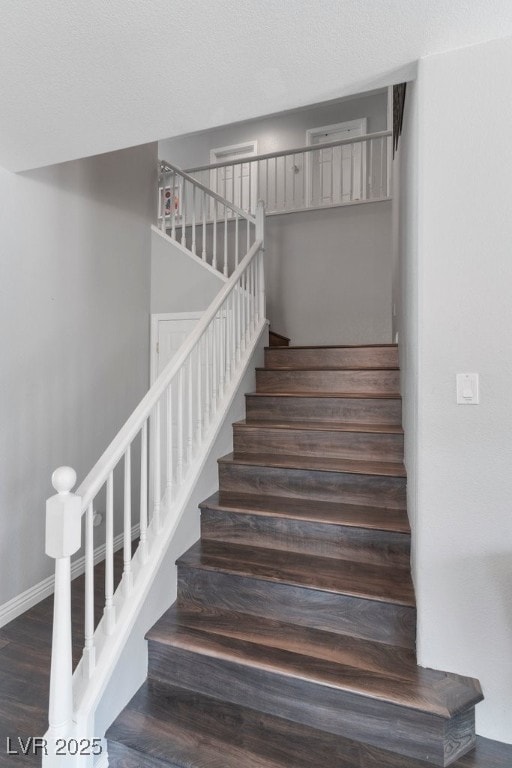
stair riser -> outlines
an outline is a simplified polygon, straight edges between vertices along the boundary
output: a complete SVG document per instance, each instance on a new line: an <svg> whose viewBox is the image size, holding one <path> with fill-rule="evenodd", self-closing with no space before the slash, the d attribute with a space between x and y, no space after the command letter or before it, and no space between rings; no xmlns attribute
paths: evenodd
<svg viewBox="0 0 512 768"><path fill-rule="evenodd" d="M201 534L203 539L274 549L382 565L408 567L410 560L410 535L378 531L321 523L260 515L203 509L201 515Z"/></svg>
<svg viewBox="0 0 512 768"><path fill-rule="evenodd" d="M272 428L261 426L257 428L234 424L234 449L235 457L250 454L291 454L296 455L354 459L372 461L403 461L403 435L397 434L311 430Z"/></svg>
<svg viewBox="0 0 512 768"><path fill-rule="evenodd" d="M312 589L226 573L178 565L178 601L181 608L218 608L224 610L231 610L317 629L325 630L406 648L415 648L416 612L414 608Z"/></svg>
<svg viewBox="0 0 512 768"><path fill-rule="evenodd" d="M275 348L265 350L265 366L271 368L277 368L290 369L297 368L362 367L398 367L398 349L394 347L319 348L305 348L299 349L293 348Z"/></svg>
<svg viewBox="0 0 512 768"><path fill-rule="evenodd" d="M395 399L324 397L263 396L256 396L248 394L246 398L246 421L251 422L271 421L288 422L305 422L309 421L322 422L345 422L361 424L384 424L401 425L401 417L402 406L400 398Z"/></svg>
<svg viewBox="0 0 512 768"><path fill-rule="evenodd" d="M256 371L256 386L257 392L267 393L290 392L298 392L315 393L319 392L342 393L398 393L400 387L399 370L317 370L307 371L295 370L261 370Z"/></svg>
<svg viewBox="0 0 512 768"><path fill-rule="evenodd" d="M406 478L375 476L313 470L266 467L220 462L219 467L220 492L250 493L254 494L318 500L402 509L406 507Z"/></svg>
<svg viewBox="0 0 512 768"><path fill-rule="evenodd" d="M155 679L240 705L252 708L348 738L365 742L403 755L426 760L434 765L443 766L447 764L445 755L447 742L452 743L455 731L460 750L451 756L454 760L473 746L474 712L473 708L451 720L450 730L447 734L447 721L439 717L350 693L342 692L326 686L210 656L183 648L149 641L149 675Z"/></svg>

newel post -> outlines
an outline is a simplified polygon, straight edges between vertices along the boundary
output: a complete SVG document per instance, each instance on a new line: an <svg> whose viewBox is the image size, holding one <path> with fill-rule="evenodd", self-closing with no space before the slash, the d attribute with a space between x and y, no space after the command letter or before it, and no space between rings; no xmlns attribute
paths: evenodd
<svg viewBox="0 0 512 768"><path fill-rule="evenodd" d="M55 559L55 584L49 710L49 736L54 738L68 736L73 722L72 671L71 581L71 556L81 547L81 498L71 492L76 482L76 472L70 467L60 467L52 474L52 484L57 494L48 499L46 505L46 554Z"/></svg>
<svg viewBox="0 0 512 768"><path fill-rule="evenodd" d="M263 200L259 200L257 205L256 216L256 240L261 240L262 246L257 257L259 262L259 283L258 287L259 291L259 312L258 312L260 319L264 319L266 314L265 297L264 259L265 247L265 203Z"/></svg>

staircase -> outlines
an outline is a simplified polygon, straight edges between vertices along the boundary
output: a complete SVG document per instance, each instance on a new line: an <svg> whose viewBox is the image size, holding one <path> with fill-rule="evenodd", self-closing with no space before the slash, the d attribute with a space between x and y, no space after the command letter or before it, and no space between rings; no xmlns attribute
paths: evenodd
<svg viewBox="0 0 512 768"><path fill-rule="evenodd" d="M149 632L149 677L107 733L110 765L126 768L317 768L419 768L429 765L484 766L461 757L474 747L474 705L483 698L477 680L417 667L415 652L416 604L409 566L410 548L396 345L349 347L268 347L265 368L257 370L257 391L246 396L246 420L234 425L234 453L219 460L219 492L202 503L201 540L178 560L178 600Z"/></svg>

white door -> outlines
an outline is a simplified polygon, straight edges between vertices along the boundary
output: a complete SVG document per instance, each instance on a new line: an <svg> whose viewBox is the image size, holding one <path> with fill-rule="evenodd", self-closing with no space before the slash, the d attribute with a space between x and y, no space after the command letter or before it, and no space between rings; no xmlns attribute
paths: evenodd
<svg viewBox="0 0 512 768"><path fill-rule="evenodd" d="M156 314L151 317L151 383L153 383L171 360L197 324L202 315L201 311L189 313ZM177 382L173 385L172 400L171 437L174 448L174 464L172 468L172 478L175 483L180 467L186 463L189 439L193 438L188 432L187 416L189 399L194 397L195 385L189 386L182 393L182 398L179 402ZM160 408L160 475L161 479L160 496L163 500L166 490L168 467L166 463L166 444L169 437L168 402L167 398L162 398ZM154 438L150 439L150 475L149 498L150 509L153 509L155 493L154 480L154 457L155 453ZM153 417L150 423L150 433L155 434L155 422ZM178 428L181 423L182 428L181 435L181 442L178 441Z"/></svg>
<svg viewBox="0 0 512 768"><path fill-rule="evenodd" d="M364 143L354 143L316 151L309 153L309 200L311 206L333 205L356 200L365 199L366 181L366 152ZM342 140L366 134L366 118L333 125L307 130L307 139L310 146Z"/></svg>
<svg viewBox="0 0 512 768"><path fill-rule="evenodd" d="M230 164L234 161L252 157L257 155L257 141L251 141L243 144L235 145L210 150L210 163L225 163L224 167L210 170L210 186L214 191L246 212L254 213L257 205L258 184L257 173L257 163L244 163ZM221 209L218 216L223 217L224 213Z"/></svg>
<svg viewBox="0 0 512 768"><path fill-rule="evenodd" d="M152 384L158 376L176 353L186 338L193 330L201 316L201 312L195 313L181 313L152 315L152 359L151 378Z"/></svg>

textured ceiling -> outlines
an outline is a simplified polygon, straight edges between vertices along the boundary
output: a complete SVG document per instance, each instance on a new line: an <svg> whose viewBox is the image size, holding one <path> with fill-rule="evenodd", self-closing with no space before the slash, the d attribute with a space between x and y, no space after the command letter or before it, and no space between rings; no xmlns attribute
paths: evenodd
<svg viewBox="0 0 512 768"><path fill-rule="evenodd" d="M512 34L512 0L257 0L12 0L0 0L0 165L16 171L104 152L334 98L403 80L413 73L412 63L423 56Z"/></svg>

